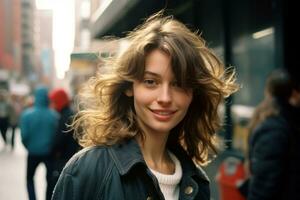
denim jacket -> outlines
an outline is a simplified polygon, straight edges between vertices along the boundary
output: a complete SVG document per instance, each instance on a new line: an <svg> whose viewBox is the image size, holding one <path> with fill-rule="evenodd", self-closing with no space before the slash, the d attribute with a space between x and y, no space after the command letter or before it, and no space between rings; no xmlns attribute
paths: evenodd
<svg viewBox="0 0 300 200"><path fill-rule="evenodd" d="M156 178L151 172L147 166L143 157L139 146L134 139L130 139L121 143L110 146L96 146L83 149L72 157L66 165L61 174L53 193L52 200L125 200L163 200L164 198ZM180 184L180 189L179 200L190 200L194 199L205 200L210 200L209 183L208 179L203 170L195 165L179 145L173 148L168 149L176 155L182 166L183 175Z"/></svg>

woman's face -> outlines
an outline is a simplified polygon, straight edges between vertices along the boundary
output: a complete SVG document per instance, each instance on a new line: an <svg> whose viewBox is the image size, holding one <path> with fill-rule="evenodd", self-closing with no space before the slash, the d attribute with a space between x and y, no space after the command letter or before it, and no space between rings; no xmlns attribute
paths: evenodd
<svg viewBox="0 0 300 200"><path fill-rule="evenodd" d="M182 120L186 114L193 97L192 89L185 89L178 87L170 64L170 57L166 54L159 50L154 50L146 56L145 65L145 72L142 81L136 80L133 84L133 90L126 93L130 96L133 95L134 101L134 105L139 125L146 134L156 134L161 133L166 134Z"/></svg>

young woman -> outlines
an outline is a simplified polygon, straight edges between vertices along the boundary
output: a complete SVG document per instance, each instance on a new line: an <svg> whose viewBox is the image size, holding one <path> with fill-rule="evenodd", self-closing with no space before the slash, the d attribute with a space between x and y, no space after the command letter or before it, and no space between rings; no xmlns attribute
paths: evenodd
<svg viewBox="0 0 300 200"><path fill-rule="evenodd" d="M233 73L226 73L220 60L206 47L203 39L198 35L190 31L186 26L170 17L163 17L160 13L151 17L141 26L136 29L127 36L130 46L110 63L112 73L104 75L99 75L89 81L82 93L81 109L74 124L82 146L87 147L77 154L68 162L61 175L54 191L53 199L131 199L198 199L205 200L210 198L208 179L199 166L207 161L208 152L215 151L213 140L216 132L220 126L217 109L223 98L236 90Z"/></svg>

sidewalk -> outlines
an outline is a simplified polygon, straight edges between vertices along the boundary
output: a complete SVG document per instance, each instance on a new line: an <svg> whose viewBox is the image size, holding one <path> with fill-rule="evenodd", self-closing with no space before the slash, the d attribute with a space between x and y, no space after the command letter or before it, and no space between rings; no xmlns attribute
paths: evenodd
<svg viewBox="0 0 300 200"><path fill-rule="evenodd" d="M17 129L15 137L15 149L12 151L3 149L4 144L2 139L0 136L0 199L7 200L28 200L26 186L26 156L27 152L21 142L19 131ZM45 178L45 169L44 165L39 165L36 172L35 177L35 186L36 190L37 200L45 200L45 189L46 185ZM8 135L10 135L10 130L8 130Z"/></svg>

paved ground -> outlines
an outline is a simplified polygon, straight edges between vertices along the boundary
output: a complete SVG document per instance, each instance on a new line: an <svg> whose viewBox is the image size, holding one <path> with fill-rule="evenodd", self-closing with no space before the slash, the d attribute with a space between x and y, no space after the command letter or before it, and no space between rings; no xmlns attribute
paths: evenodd
<svg viewBox="0 0 300 200"><path fill-rule="evenodd" d="M12 152L10 149L4 149L3 141L0 136L0 200L27 200L26 181L25 176L26 178L26 151L21 143L20 139L19 130L17 130L15 141L15 148ZM35 183L37 198L37 200L45 200L45 186L46 188L45 179L45 168L42 164L38 166L35 177ZM8 136L10 133L8 130Z"/></svg>

